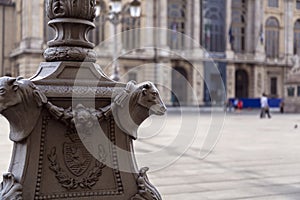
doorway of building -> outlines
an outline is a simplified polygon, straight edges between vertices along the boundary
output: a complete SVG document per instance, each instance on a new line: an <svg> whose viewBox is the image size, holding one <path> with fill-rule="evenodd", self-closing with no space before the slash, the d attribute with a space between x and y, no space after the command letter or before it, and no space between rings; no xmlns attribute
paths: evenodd
<svg viewBox="0 0 300 200"><path fill-rule="evenodd" d="M188 83L187 71L182 67L174 67L172 71L172 90L171 97L172 105L175 106L182 106L187 104L187 81Z"/></svg>
<svg viewBox="0 0 300 200"><path fill-rule="evenodd" d="M241 69L237 69L235 75L235 97L240 98L248 98L248 91L249 81L248 74L245 70Z"/></svg>

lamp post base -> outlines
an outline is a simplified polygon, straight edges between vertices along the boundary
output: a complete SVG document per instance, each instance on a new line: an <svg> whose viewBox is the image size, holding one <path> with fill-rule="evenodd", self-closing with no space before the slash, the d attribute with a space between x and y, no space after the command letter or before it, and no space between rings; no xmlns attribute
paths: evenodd
<svg viewBox="0 0 300 200"><path fill-rule="evenodd" d="M82 200L86 199L109 200L154 200L161 199L160 195L148 179L146 174L147 168L137 169L132 146L133 137L119 128L113 116L105 109L97 108L108 108L112 102L112 96L115 91L123 92L126 85L121 83L117 84L106 77L98 65L94 63L64 62L57 62L53 63L42 63L38 72L31 80L16 79L12 80L6 77L0 79L0 85L6 85L10 81L20 89L26 91L25 96L15 106L9 107L1 113L7 118L11 125L10 137L14 142L13 154L9 171L10 173L5 175L0 190L0 199L75 199ZM20 116L23 120L12 121L16 115ZM98 140L94 140L94 136L98 138L98 134L103 136ZM20 129L30 125L22 131ZM33 103L28 106L28 102Z"/></svg>

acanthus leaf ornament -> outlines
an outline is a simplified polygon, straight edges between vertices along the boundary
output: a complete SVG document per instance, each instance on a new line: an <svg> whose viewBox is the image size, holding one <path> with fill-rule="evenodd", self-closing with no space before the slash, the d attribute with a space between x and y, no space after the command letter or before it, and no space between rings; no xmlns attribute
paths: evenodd
<svg viewBox="0 0 300 200"><path fill-rule="evenodd" d="M55 18L73 18L86 19L90 21L94 20L95 14L95 0L84 1L82 0L74 0L70 1L66 0L47 0L47 2L46 7L48 16L51 20Z"/></svg>
<svg viewBox="0 0 300 200"><path fill-rule="evenodd" d="M95 0L46 0L46 7L48 16L50 20L47 24L54 29L56 33L54 38L47 43L48 47L44 52L44 57L48 62L59 61L81 61L96 62L96 54L93 49L95 45L87 39L87 35L91 29L95 28L93 21L95 14Z"/></svg>

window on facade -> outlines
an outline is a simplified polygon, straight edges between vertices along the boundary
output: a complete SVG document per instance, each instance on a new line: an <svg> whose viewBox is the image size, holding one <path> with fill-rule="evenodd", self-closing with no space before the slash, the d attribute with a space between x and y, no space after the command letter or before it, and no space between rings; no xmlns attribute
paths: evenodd
<svg viewBox="0 0 300 200"><path fill-rule="evenodd" d="M140 17L136 18L135 17L131 17L130 13L129 6L128 6L123 15L122 20L122 48L128 50L132 50L140 48L140 23L141 19Z"/></svg>
<svg viewBox="0 0 300 200"><path fill-rule="evenodd" d="M277 58L279 55L279 24L277 19L273 17L270 17L266 22L266 29L265 37L266 39L265 46L266 44L265 49L267 57L273 58Z"/></svg>
<svg viewBox="0 0 300 200"><path fill-rule="evenodd" d="M293 97L295 94L295 88L293 87L288 87L287 90L287 94L289 97Z"/></svg>
<svg viewBox="0 0 300 200"><path fill-rule="evenodd" d="M221 52L225 51L225 26L224 28L225 21L224 23L225 15L224 8L225 6L224 1L219 1L219 4L214 3L213 4L211 0L205 0L204 3L204 10L203 29L204 31L203 36L202 43L206 49L206 50L214 52Z"/></svg>
<svg viewBox="0 0 300 200"><path fill-rule="evenodd" d="M245 51L246 26L245 17L245 10L246 4L245 6L245 1L237 0L233 0L232 5L232 21L229 34L231 46L233 51L239 53L241 53Z"/></svg>
<svg viewBox="0 0 300 200"><path fill-rule="evenodd" d="M268 6L271 7L278 7L278 0L268 0Z"/></svg>
<svg viewBox="0 0 300 200"><path fill-rule="evenodd" d="M297 86L297 95L299 98L300 94L300 86Z"/></svg>
<svg viewBox="0 0 300 200"><path fill-rule="evenodd" d="M300 20L297 20L294 25L294 46L293 44L294 48L294 54L296 54L300 56Z"/></svg>
<svg viewBox="0 0 300 200"><path fill-rule="evenodd" d="M168 27L170 30L168 33L168 44L171 49L181 49L185 47L183 34L185 33L186 12L186 0L168 0Z"/></svg>
<svg viewBox="0 0 300 200"><path fill-rule="evenodd" d="M270 89L270 93L272 96L276 96L277 94L277 77L272 77L270 83L271 81Z"/></svg>
<svg viewBox="0 0 300 200"><path fill-rule="evenodd" d="M296 9L300 10L300 0L296 0Z"/></svg>

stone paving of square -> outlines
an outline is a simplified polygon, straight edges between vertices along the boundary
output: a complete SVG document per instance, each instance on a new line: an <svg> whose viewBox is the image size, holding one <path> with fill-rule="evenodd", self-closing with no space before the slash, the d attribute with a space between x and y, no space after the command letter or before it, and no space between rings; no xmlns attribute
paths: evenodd
<svg viewBox="0 0 300 200"><path fill-rule="evenodd" d="M273 113L272 119L260 119L257 111L243 111L239 113L228 113L224 119L223 125L222 116L213 117L208 113L200 113L194 112L183 114L172 112L163 117L152 117L144 123L139 132L140 139L134 143L139 167L147 166L151 168L148 174L150 180L160 192L164 200L223 200L228 199L287 200L300 199L300 115L296 114L285 114ZM8 123L0 116L0 172L6 171L9 163L12 144L8 138ZM200 148L209 130L213 130L210 134L220 133L220 137L213 151L206 157L201 159ZM220 121L223 126L220 132L214 130ZM196 122L199 123L195 132ZM214 144L213 140L207 143ZM295 127L296 123L299 127Z"/></svg>

